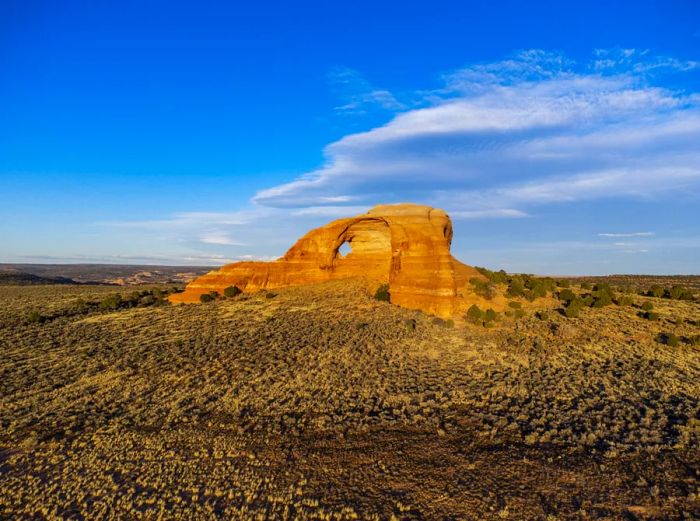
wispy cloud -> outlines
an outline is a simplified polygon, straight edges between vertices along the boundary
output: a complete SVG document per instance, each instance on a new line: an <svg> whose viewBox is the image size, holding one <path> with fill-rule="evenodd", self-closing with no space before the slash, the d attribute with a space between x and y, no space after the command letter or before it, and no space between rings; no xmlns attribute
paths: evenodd
<svg viewBox="0 0 700 521"><path fill-rule="evenodd" d="M231 237L227 233L219 231L213 231L211 232L207 232L201 236L200 236L199 240L203 243L207 244L224 245L236 245L241 246L245 244L236 241Z"/></svg>
<svg viewBox="0 0 700 521"><path fill-rule="evenodd" d="M390 111L398 111L406 108L391 92L385 89L376 88L356 70L349 68L344 67L333 69L328 75L328 80L338 96L343 100L343 104L335 107L335 112L346 114L361 114L373 108L378 108Z"/></svg>
<svg viewBox="0 0 700 521"><path fill-rule="evenodd" d="M598 50L589 64L576 64L562 54L533 50L496 63L472 65L445 76L445 86L422 94L424 106L402 111L384 125L365 132L348 135L326 147L324 165L290 182L259 191L253 200L256 205L279 208L314 208L340 205L323 202L337 196L352 197L352 205L408 200L444 206L455 218L520 218L542 205L605 198L658 198L674 192L687 194L700 186L700 98L694 94L680 93L653 85L649 72L661 69L681 73L697 66L695 62L669 59L633 49Z"/></svg>
<svg viewBox="0 0 700 521"><path fill-rule="evenodd" d="M621 238L628 237L646 237L653 236L656 234L653 232L633 232L629 233L599 233L598 236L603 237ZM618 244L623 244L622 242Z"/></svg>

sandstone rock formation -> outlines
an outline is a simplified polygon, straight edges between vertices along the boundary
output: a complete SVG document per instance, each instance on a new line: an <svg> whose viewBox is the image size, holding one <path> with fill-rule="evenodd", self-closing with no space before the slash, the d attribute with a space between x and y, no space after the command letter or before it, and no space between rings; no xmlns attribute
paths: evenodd
<svg viewBox="0 0 700 521"><path fill-rule="evenodd" d="M216 291L221 295L226 287L234 285L247 292L347 278L363 277L377 284L389 283L392 303L400 306L417 309L443 317L449 317L463 311L474 299L464 298L470 294L469 279L473 277L484 278L477 270L460 262L451 255L450 248L453 232L451 220L444 210L412 204L378 205L365 214L337 220L309 232L297 241L282 258L272 262L239 262L227 265L192 281L183 293L172 295L171 300L177 303L199 302L200 294ZM344 243L350 244L351 252L344 256L339 250Z"/></svg>

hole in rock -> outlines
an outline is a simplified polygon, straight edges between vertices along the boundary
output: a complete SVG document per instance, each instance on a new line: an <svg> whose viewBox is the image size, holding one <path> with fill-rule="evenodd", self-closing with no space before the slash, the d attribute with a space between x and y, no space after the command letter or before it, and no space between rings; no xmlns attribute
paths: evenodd
<svg viewBox="0 0 700 521"><path fill-rule="evenodd" d="M352 249L349 243L350 242L345 242L339 247L338 252L338 254L342 257L344 257L351 253Z"/></svg>

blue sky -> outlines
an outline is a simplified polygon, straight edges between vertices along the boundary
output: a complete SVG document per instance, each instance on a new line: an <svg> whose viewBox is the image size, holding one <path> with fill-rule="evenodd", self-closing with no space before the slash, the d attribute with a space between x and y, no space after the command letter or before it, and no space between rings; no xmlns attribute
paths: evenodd
<svg viewBox="0 0 700 521"><path fill-rule="evenodd" d="M500 269L549 274L700 273L700 4L694 1L568 2L53 2L11 1L0 2L0 262L103 262L173 264L220 264L240 259L279 257L305 231L335 218L357 214L379 203L410 201L445 208L454 219L453 253L464 262Z"/></svg>

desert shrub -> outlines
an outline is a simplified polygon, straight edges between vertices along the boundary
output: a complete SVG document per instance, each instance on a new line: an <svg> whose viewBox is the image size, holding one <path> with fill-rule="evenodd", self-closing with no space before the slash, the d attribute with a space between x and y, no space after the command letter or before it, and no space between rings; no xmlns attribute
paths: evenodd
<svg viewBox="0 0 700 521"><path fill-rule="evenodd" d="M641 305L641 309L645 311L649 311L653 310L653 306L652 302L648 301L646 301Z"/></svg>
<svg viewBox="0 0 700 521"><path fill-rule="evenodd" d="M99 308L102 310L118 310L122 303L122 299L120 294L116 293L104 298L99 304Z"/></svg>
<svg viewBox="0 0 700 521"><path fill-rule="evenodd" d="M659 314L651 311L647 311L640 314L641 317L647 320L654 321L658 321L659 319Z"/></svg>
<svg viewBox="0 0 700 521"><path fill-rule="evenodd" d="M590 303L588 303L591 307L600 308L607 306L612 304L615 296L612 289L609 285L604 283L601 283L594 286L592 294L590 295L591 299Z"/></svg>
<svg viewBox="0 0 700 521"><path fill-rule="evenodd" d="M556 291L557 284L555 280L548 277L528 277L525 281L525 287L533 291L534 295L538 298L545 297L549 291Z"/></svg>
<svg viewBox="0 0 700 521"><path fill-rule="evenodd" d="M234 285L230 286L229 286L224 289L224 296L228 298L232 298L237 296L242 293L241 289Z"/></svg>
<svg viewBox="0 0 700 521"><path fill-rule="evenodd" d="M33 310L28 313L27 318L27 323L38 323L42 322L43 318L39 311Z"/></svg>
<svg viewBox="0 0 700 521"><path fill-rule="evenodd" d="M450 328L454 327L454 321L450 319L445 320L439 317L435 317L432 321L433 323L442 327L445 327Z"/></svg>
<svg viewBox="0 0 700 521"><path fill-rule="evenodd" d="M566 306L563 311L564 316L568 318L577 318L583 305L582 301L576 298L568 302Z"/></svg>
<svg viewBox="0 0 700 521"><path fill-rule="evenodd" d="M390 302L390 293L388 284L381 284L377 289L375 293L374 298L379 301Z"/></svg>
<svg viewBox="0 0 700 521"><path fill-rule="evenodd" d="M207 303L212 301L215 300L215 296L214 298L211 294L206 294L206 293L200 295L200 302L203 303Z"/></svg>
<svg viewBox="0 0 700 521"><path fill-rule="evenodd" d="M485 299L490 300L496 295L496 290L493 284L487 281L482 280L477 278L471 278L469 282L473 287L475 293Z"/></svg>
<svg viewBox="0 0 700 521"><path fill-rule="evenodd" d="M149 306L156 304L157 300L155 296L150 294L148 294L141 297L140 298L138 302L140 306L146 307Z"/></svg>
<svg viewBox="0 0 700 521"><path fill-rule="evenodd" d="M406 319L405 318L404 323L409 331L415 331L417 326L417 321L414 319Z"/></svg>
<svg viewBox="0 0 700 521"><path fill-rule="evenodd" d="M670 290L667 290L666 295L668 298L678 300L693 300L693 293L686 288L682 286L678 285L674 285Z"/></svg>
<svg viewBox="0 0 700 521"><path fill-rule="evenodd" d="M467 310L466 317L467 321L474 323L481 323L484 317L484 313L475 303Z"/></svg>
<svg viewBox="0 0 700 521"><path fill-rule="evenodd" d="M73 312L77 314L80 314L88 312L90 308L90 304L88 304L84 299L80 298L73 303L71 307Z"/></svg>
<svg viewBox="0 0 700 521"><path fill-rule="evenodd" d="M484 321L487 322L492 322L498 320L499 316L497 312L496 312L491 308L489 308L485 311L484 316Z"/></svg>
<svg viewBox="0 0 700 521"><path fill-rule="evenodd" d="M610 294L604 292L597 295L593 296L593 300L590 306L596 308L601 308L612 304L613 300Z"/></svg>
<svg viewBox="0 0 700 521"><path fill-rule="evenodd" d="M585 290L589 290L591 289L591 285L590 284L586 282L582 282L580 285L580 289Z"/></svg>
<svg viewBox="0 0 700 521"><path fill-rule="evenodd" d="M506 295L510 297L520 297L524 296L525 287L523 281L520 277L513 277L510 282Z"/></svg>
<svg viewBox="0 0 700 521"><path fill-rule="evenodd" d="M535 317L539 319L540 320L548 320L548 313L545 311L540 310L535 313Z"/></svg>
<svg viewBox="0 0 700 521"><path fill-rule="evenodd" d="M514 317L517 318L523 318L525 315L526 314L524 310L522 309L515 309L514 313Z"/></svg>
<svg viewBox="0 0 700 521"><path fill-rule="evenodd" d="M557 281L557 286L561 288L569 288L570 286L570 281L567 279L561 279Z"/></svg>
<svg viewBox="0 0 700 521"><path fill-rule="evenodd" d="M523 306L522 305L520 302L514 301L510 301L509 300L508 305L510 308L519 309Z"/></svg>
<svg viewBox="0 0 700 521"><path fill-rule="evenodd" d="M560 301L566 302L570 302L576 300L577 298L576 294L570 289L564 289L558 293L558 297Z"/></svg>
<svg viewBox="0 0 700 521"><path fill-rule="evenodd" d="M665 291L663 287L659 285L652 285L650 289L646 292L646 295L652 297L660 298L664 296Z"/></svg>
<svg viewBox="0 0 700 521"><path fill-rule="evenodd" d="M507 273L503 270L496 272L487 269L482 267L475 267L476 270L487 278L491 282L495 284L506 284L508 281L508 277Z"/></svg>
<svg viewBox="0 0 700 521"><path fill-rule="evenodd" d="M680 338L676 335L672 333L668 333L662 332L657 337L657 341L665 345L671 346L673 347L678 346L680 342Z"/></svg>
<svg viewBox="0 0 700 521"><path fill-rule="evenodd" d="M272 299L276 297L277 295L276 293L272 292L268 292L265 294L265 298L268 299Z"/></svg>
<svg viewBox="0 0 700 521"><path fill-rule="evenodd" d="M633 303L632 297L628 295L622 295L617 298L615 302L618 306L631 306Z"/></svg>
<svg viewBox="0 0 700 521"><path fill-rule="evenodd" d="M690 337L689 338L688 340L691 345L696 346L700 345L700 335L694 335Z"/></svg>

